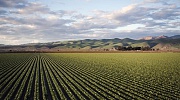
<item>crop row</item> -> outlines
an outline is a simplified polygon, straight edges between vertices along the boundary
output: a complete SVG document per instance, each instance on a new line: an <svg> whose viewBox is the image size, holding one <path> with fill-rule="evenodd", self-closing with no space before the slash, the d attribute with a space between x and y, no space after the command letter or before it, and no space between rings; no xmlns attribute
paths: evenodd
<svg viewBox="0 0 180 100"><path fill-rule="evenodd" d="M10 100L14 99L19 100L27 100L31 99L38 100L36 99L45 100L62 100L66 99L70 100L105 99L137 99L141 100L146 99L180 99L180 85L176 82L180 82L179 74L180 76L179 69L180 69L179 54L139 54L100 54L53 54L30 54L0 54L0 66L1 70L0 77L0 100ZM158 55L160 55L164 58L162 58Z"/></svg>

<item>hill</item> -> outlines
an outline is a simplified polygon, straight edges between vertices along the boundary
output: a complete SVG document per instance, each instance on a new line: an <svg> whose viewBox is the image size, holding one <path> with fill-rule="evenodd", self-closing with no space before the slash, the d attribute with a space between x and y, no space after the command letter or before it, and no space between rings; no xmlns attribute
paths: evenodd
<svg viewBox="0 0 180 100"><path fill-rule="evenodd" d="M174 35L176 36L172 36L169 38L174 39L179 39L180 37L180 35Z"/></svg>
<svg viewBox="0 0 180 100"><path fill-rule="evenodd" d="M176 36L169 37L165 36L159 36L155 38L155 37L152 39L142 39L136 40L128 38L121 39L117 38L111 39L88 39L82 40L66 41L62 41L43 43L31 43L27 44L10 46L8 45L1 45L0 47L0 51L65 51L80 50L84 51L91 50L114 50L120 46L121 47L148 47L152 49L159 50L180 50L180 35L176 35Z"/></svg>

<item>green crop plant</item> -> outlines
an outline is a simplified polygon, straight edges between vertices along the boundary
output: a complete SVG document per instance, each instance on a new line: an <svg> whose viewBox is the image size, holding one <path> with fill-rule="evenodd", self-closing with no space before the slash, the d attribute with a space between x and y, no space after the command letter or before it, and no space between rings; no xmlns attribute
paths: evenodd
<svg viewBox="0 0 180 100"><path fill-rule="evenodd" d="M6 54L0 53L0 100L4 100L17 99L21 100L38 99L60 100L69 99L75 100L98 99L136 99L140 100L149 99L171 99L176 100L180 99L180 76L180 53L4 53Z"/></svg>

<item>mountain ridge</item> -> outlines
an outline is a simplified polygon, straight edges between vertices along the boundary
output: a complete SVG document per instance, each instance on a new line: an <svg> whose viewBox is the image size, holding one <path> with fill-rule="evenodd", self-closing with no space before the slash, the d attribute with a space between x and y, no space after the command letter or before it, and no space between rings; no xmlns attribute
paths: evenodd
<svg viewBox="0 0 180 100"><path fill-rule="evenodd" d="M142 40L153 40L166 38L171 38L173 37L169 37L164 35L159 35L161 36L147 36L139 39ZM175 37L177 37L176 35Z"/></svg>
<svg viewBox="0 0 180 100"><path fill-rule="evenodd" d="M148 47L155 50L180 50L180 35L169 37L162 35L163 36L158 36L150 39L150 38L146 40L142 39L136 40L130 38L118 39L120 38L108 39L90 39L65 41L61 41L44 43L33 43L18 45L3 45L3 43L0 47L0 51L57 51L80 50L118 50L115 48L122 47Z"/></svg>

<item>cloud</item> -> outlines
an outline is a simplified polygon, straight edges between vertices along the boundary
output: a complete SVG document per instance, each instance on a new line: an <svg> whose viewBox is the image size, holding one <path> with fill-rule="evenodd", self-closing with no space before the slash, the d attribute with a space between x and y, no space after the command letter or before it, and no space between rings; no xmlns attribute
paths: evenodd
<svg viewBox="0 0 180 100"><path fill-rule="evenodd" d="M18 7L22 6L22 5L27 3L27 0L0 0L0 7L8 7L6 8L13 7Z"/></svg>
<svg viewBox="0 0 180 100"><path fill-rule="evenodd" d="M149 3L156 3L162 0L144 0L144 2Z"/></svg>
<svg viewBox="0 0 180 100"><path fill-rule="evenodd" d="M27 5L21 8L18 8L15 10L10 11L10 13L19 14L32 14L36 13L41 14L45 14L50 13L50 9L46 6L39 3L28 3Z"/></svg>
<svg viewBox="0 0 180 100"><path fill-rule="evenodd" d="M61 17L66 16L71 16L71 17L75 15L77 12L75 11L71 11L63 10L59 10L54 13L55 14L61 16Z"/></svg>
<svg viewBox="0 0 180 100"><path fill-rule="evenodd" d="M0 15L4 15L8 13L6 10L2 10L2 8L0 11Z"/></svg>
<svg viewBox="0 0 180 100"><path fill-rule="evenodd" d="M84 20L79 21L72 23L72 27L73 27L80 30L85 30L100 29L109 29L116 28L118 23L117 24L114 20L114 22L110 20L99 17L100 18L93 16L95 17L87 16L84 18Z"/></svg>
<svg viewBox="0 0 180 100"><path fill-rule="evenodd" d="M117 20L121 23L119 24L125 25L130 23L128 22L133 23L131 22L135 21L139 19L143 19L141 18L145 15L145 11L142 11L142 13L137 13L141 10L143 9L137 7L137 5L130 5L128 6L123 8L119 10L115 11L114 12L109 14L107 17L107 18ZM135 15L138 14L140 15Z"/></svg>
<svg viewBox="0 0 180 100"><path fill-rule="evenodd" d="M163 0L146 0L145 2L137 4L132 4L122 8L118 10L111 11L95 10L91 11L91 14L83 14L77 11L61 10L54 11L47 6L41 3L29 2L25 0L0 0L0 43L13 44L21 44L31 42L39 42L56 41L74 39L84 39L89 38L93 39L104 38L123 38L127 37L134 38L139 38L143 36L150 35L172 35L179 34L180 14L180 7L176 4L168 2L162 4ZM149 4L153 4L153 6L149 6Z"/></svg>
<svg viewBox="0 0 180 100"><path fill-rule="evenodd" d="M161 9L158 9L160 10L150 14L148 15L150 16L154 19L176 19L180 14L179 10L180 12L180 7L175 7L171 8L171 6L166 7Z"/></svg>

